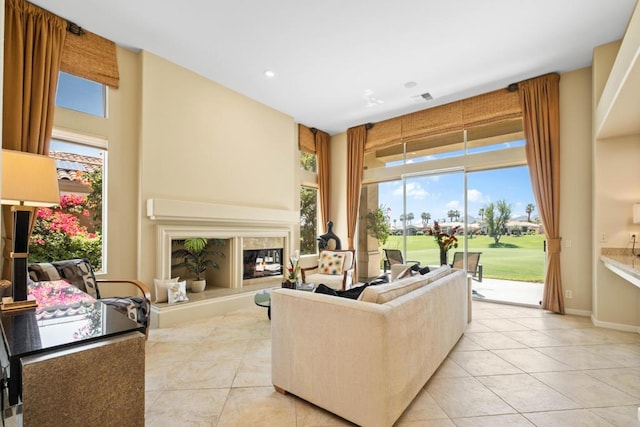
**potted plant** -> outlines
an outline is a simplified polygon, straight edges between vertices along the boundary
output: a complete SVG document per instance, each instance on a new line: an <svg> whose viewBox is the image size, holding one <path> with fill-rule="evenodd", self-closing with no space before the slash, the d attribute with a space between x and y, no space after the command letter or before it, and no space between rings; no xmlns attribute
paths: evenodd
<svg viewBox="0 0 640 427"><path fill-rule="evenodd" d="M194 292L202 292L206 286L206 281L204 278L204 273L208 267L215 268L219 268L218 264L209 257L214 256L224 257L223 253L219 251L211 249L210 244L218 246L224 245L224 241L219 239L208 239L200 237L193 237L184 239L183 248L173 251L172 256L180 261L173 265L172 268L184 268L189 272L195 274L195 278L191 283L191 290Z"/></svg>

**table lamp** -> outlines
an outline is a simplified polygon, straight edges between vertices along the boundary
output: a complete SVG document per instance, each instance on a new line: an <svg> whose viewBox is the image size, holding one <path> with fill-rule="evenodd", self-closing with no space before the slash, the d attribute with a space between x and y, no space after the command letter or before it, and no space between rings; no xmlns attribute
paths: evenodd
<svg viewBox="0 0 640 427"><path fill-rule="evenodd" d="M12 267L12 297L6 297L2 299L2 310L29 308L36 306L35 301L27 300L28 254L28 245L31 214L34 207L56 205L60 203L57 174L55 159L48 156L3 149L2 154L1 204L12 205L13 219L13 245L11 253Z"/></svg>

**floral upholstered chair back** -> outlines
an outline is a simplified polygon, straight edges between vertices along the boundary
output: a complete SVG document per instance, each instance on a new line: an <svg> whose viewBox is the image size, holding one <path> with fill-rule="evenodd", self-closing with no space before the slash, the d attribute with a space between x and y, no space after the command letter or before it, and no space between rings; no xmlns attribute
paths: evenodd
<svg viewBox="0 0 640 427"><path fill-rule="evenodd" d="M100 295L92 267L88 259L75 259L48 263L33 263L29 265L29 278L35 282L45 281L64 280L95 298L100 300Z"/></svg>
<svg viewBox="0 0 640 427"><path fill-rule="evenodd" d="M30 263L28 269L30 279L35 282L63 280L76 287L125 315L132 320L145 326L147 330L149 325L150 303L148 292L145 288L141 289L143 296L122 296L103 298L100 293L98 283L108 286L110 280L96 280L94 271L88 259L84 258L44 263ZM124 281L136 285L135 281Z"/></svg>

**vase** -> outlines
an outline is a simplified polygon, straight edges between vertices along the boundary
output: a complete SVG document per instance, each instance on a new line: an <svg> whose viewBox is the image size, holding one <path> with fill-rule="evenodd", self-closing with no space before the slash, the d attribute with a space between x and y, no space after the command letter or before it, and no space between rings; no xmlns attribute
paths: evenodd
<svg viewBox="0 0 640 427"><path fill-rule="evenodd" d="M282 288L295 289L296 289L296 282L283 281L282 284Z"/></svg>
<svg viewBox="0 0 640 427"><path fill-rule="evenodd" d="M447 251L442 249L440 251L440 265L446 265L448 264L447 259Z"/></svg>

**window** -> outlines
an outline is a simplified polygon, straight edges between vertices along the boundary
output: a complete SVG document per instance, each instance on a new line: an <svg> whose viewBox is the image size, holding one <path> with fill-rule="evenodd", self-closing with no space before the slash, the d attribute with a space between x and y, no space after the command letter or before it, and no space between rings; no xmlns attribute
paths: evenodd
<svg viewBox="0 0 640 427"><path fill-rule="evenodd" d="M302 173L300 197L300 251L301 255L317 254L317 240L318 230L317 226L318 220L318 196L316 166L317 163L315 154L305 152L301 152L301 165Z"/></svg>
<svg viewBox="0 0 640 427"><path fill-rule="evenodd" d="M300 252L302 255L315 254L317 251L317 243L316 239L318 234L317 231L318 204L318 192L317 188L314 188L302 186L300 196L301 201L300 206Z"/></svg>
<svg viewBox="0 0 640 427"><path fill-rule="evenodd" d="M106 141L65 133L63 140L56 130L50 146L50 156L55 158L60 192L60 204L56 207L39 209L30 242L29 262L48 262L56 260L87 257L97 271L104 271L106 266L102 255L106 253L102 237L105 233L103 193L103 178L106 168Z"/></svg>
<svg viewBox="0 0 640 427"><path fill-rule="evenodd" d="M81 78L64 72L60 72L56 97L56 106L65 108L93 115L99 117L106 117L106 89L105 85Z"/></svg>

